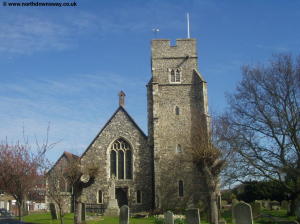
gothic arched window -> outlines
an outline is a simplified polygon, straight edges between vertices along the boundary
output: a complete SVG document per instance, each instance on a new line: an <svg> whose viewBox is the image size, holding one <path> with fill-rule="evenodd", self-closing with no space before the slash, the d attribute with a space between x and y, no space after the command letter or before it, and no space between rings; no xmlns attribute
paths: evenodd
<svg viewBox="0 0 300 224"><path fill-rule="evenodd" d="M111 171L111 176L114 176L113 175L118 179L132 179L132 151L129 143L124 140L124 139L120 138L115 141L111 146L111 151L110 156L111 156L110 160L111 164L110 163Z"/></svg>
<svg viewBox="0 0 300 224"><path fill-rule="evenodd" d="M178 185L178 189L179 197L183 197L184 195L184 191L183 186L184 188L183 183L183 181L181 180L179 180Z"/></svg>

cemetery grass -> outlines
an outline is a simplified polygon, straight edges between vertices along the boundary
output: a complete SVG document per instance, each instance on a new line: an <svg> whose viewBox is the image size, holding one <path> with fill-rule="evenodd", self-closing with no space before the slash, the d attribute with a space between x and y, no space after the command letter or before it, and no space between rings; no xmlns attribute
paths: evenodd
<svg viewBox="0 0 300 224"><path fill-rule="evenodd" d="M27 223L40 224L60 224L60 220L52 220L51 217L50 213L40 213L38 214L31 214L22 218L23 222ZM117 217L110 217L96 216L95 219L86 221L86 224L118 224L119 222L119 218ZM150 218L131 218L130 220L130 224L153 224L154 222L154 218L152 217L148 217ZM66 214L64 217L64 224L73 224L73 213L69 213L71 214Z"/></svg>

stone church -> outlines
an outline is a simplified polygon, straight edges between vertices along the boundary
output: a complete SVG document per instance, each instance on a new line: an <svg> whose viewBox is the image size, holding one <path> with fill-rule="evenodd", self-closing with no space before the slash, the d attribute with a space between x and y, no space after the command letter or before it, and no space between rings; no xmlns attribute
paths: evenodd
<svg viewBox="0 0 300 224"><path fill-rule="evenodd" d="M102 204L105 208L110 200L111 180L114 179L115 196L119 206L127 204L133 212L150 210L154 208L173 209L183 208L191 204L197 206L204 195L202 178L196 168L191 157L194 144L194 134L203 132L198 129L208 129L207 85L198 70L196 39L177 39L176 44L172 47L170 40L154 39L151 45L151 70L152 76L147 85L148 125L148 136L142 131L125 109L125 93L119 92L119 106L114 113L80 157L81 163L84 167L90 163L99 164L99 169L94 183L83 191L85 202L91 204Z"/></svg>

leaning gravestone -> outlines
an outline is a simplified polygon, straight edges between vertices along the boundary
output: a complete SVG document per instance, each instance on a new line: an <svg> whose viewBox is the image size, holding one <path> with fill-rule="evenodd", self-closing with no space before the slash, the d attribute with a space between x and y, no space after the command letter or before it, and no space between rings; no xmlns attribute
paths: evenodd
<svg viewBox="0 0 300 224"><path fill-rule="evenodd" d="M200 224L200 218L199 209L195 209L191 208L193 209L188 209L186 212L186 220L187 224Z"/></svg>
<svg viewBox="0 0 300 224"><path fill-rule="evenodd" d="M119 224L129 224L129 207L127 205L123 205L120 209Z"/></svg>
<svg viewBox="0 0 300 224"><path fill-rule="evenodd" d="M50 203L49 207L50 206L51 219L52 218L53 219L57 219L58 217L57 218L57 213L56 208L54 203Z"/></svg>
<svg viewBox="0 0 300 224"><path fill-rule="evenodd" d="M240 202L234 206L233 209L233 218L236 224L253 224L253 220L251 206L248 204L244 202Z"/></svg>
<svg viewBox="0 0 300 224"><path fill-rule="evenodd" d="M172 212L170 211L168 211L164 214L165 224L174 224L174 217Z"/></svg>

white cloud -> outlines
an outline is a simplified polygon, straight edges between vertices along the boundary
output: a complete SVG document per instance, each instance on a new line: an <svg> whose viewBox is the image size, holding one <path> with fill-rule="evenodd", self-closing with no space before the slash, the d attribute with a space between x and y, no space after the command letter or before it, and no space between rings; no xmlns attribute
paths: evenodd
<svg viewBox="0 0 300 224"><path fill-rule="evenodd" d="M0 17L0 52L4 53L19 54L29 54L49 49L56 50L62 50L70 47L69 35L69 31L67 27L63 25L54 22L38 16L21 14L22 15L3 13Z"/></svg>

